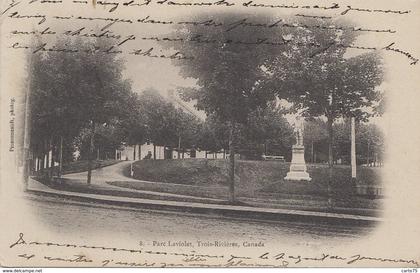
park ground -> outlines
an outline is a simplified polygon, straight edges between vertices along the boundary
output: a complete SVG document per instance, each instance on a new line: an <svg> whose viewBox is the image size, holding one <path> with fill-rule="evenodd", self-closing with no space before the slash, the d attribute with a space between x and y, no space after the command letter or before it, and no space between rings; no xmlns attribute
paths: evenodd
<svg viewBox="0 0 420 273"><path fill-rule="evenodd" d="M183 160L146 160L134 162L122 161L99 161L94 164L96 168L93 172L92 184L86 185L86 163L81 162L64 168L65 174L61 179L49 184L42 179L37 180L56 190L104 195L157 200L164 200L213 204L229 205L228 199L227 164L226 160L202 159L185 159ZM235 186L237 205L264 208L285 209L369 216L380 216L382 200L380 196L364 196L357 193L356 188L356 183L350 179L351 170L349 166L342 165L334 166L332 179L329 179L328 165L318 164L308 164L308 171L312 178L311 182L297 181L283 181L291 163L286 163L275 161L246 161L238 160L236 169ZM380 168L358 167L358 184L380 186Z"/></svg>

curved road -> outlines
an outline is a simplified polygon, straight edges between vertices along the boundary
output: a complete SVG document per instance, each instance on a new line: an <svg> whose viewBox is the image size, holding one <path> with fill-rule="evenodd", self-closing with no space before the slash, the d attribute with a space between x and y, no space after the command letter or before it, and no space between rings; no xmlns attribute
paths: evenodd
<svg viewBox="0 0 420 273"><path fill-rule="evenodd" d="M124 170L129 167L132 161L123 161L118 163L108 166L102 168L96 169L92 171L92 184L96 184L101 185L106 184L106 181L139 181L126 176L123 173ZM75 173L67 174L62 177L66 178L80 180L86 180L87 172L83 172L79 173Z"/></svg>
<svg viewBox="0 0 420 273"><path fill-rule="evenodd" d="M128 177L124 175L124 171L128 168L133 161L124 161L108 166L102 168L96 169L92 171L92 178L91 183L97 185L109 188L117 189L120 191L124 191L135 192L158 196L163 196L183 198L194 200L199 202L212 201L220 202L225 200L213 198L199 197L190 196L172 193L166 193L154 191L143 190L129 189L112 185L107 183L111 181L130 181L146 183L158 184L161 182L153 182L135 179ZM74 173L61 176L64 178L85 182L87 177L87 172L83 172L79 173Z"/></svg>

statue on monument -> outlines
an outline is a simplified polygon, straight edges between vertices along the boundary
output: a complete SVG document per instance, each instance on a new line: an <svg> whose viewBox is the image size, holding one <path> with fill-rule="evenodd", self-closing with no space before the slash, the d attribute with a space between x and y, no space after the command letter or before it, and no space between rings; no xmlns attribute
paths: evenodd
<svg viewBox="0 0 420 273"><path fill-rule="evenodd" d="M290 167L290 170L284 180L307 181L312 181L307 171L304 155L303 135L304 125L303 120L298 116L294 125L294 129L296 141L296 145L293 145L292 150L292 159Z"/></svg>
<svg viewBox="0 0 420 273"><path fill-rule="evenodd" d="M299 146L303 146L303 132L304 128L303 119L302 121L300 117L297 117L295 125L295 129L296 145Z"/></svg>

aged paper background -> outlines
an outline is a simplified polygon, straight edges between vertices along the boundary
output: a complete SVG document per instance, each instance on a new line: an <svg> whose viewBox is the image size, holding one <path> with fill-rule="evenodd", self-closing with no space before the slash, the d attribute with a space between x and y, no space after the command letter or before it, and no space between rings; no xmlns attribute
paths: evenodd
<svg viewBox="0 0 420 273"><path fill-rule="evenodd" d="M384 221L370 234L338 241L332 239L314 243L303 236L300 245L290 245L288 238L272 236L273 240L265 242L265 248L195 248L196 253L208 255L245 256L254 257L248 264L265 264L283 266L287 264L256 259L264 253L285 253L289 255L305 257L320 257L324 254L346 257L362 256L396 260L395 263L369 259L348 264L344 261L327 259L323 261L306 260L296 264L293 259L286 266L368 266L419 267L413 263L398 260L420 262L420 230L419 226L420 192L420 125L418 121L420 105L419 86L420 64L411 64L415 58L420 58L420 1L413 0L393 1L340 1L336 0L341 9L320 12L316 10L298 10L307 14L341 16L354 22L359 26L374 29L395 29L397 33L368 33L359 41L360 45L382 48L394 42L394 47L409 53L412 57L393 51L383 51L386 69L385 87L388 97L387 109L382 124L386 132L387 159L385 163L383 181L386 191ZM157 266L188 266L193 263L183 261L177 253L192 253L190 248L152 248L153 251L169 252L165 254L143 254L127 251L115 251L79 247L37 246L11 245L19 240L19 233L24 234L24 241L52 242L63 244L85 245L123 249L140 249L139 242L157 240L203 240L228 240L240 242L248 239L245 233L243 238L210 234L195 234L193 229L182 233L156 234L139 230L137 234L126 234L117 227L125 224L109 219L109 228L105 227L99 230L64 229L39 217L40 208L29 206L24 196L15 152L10 152L10 103L12 98L21 98L25 89L24 79L26 75L24 50L11 49L17 38L9 33L16 29L29 31L33 28L42 30L49 26L53 28L64 28L69 25L79 26L88 23L75 20L57 22L49 17L69 15L95 17L143 18L147 16L161 20L172 20L200 12L212 12L237 9L242 12L266 12L265 8L245 8L240 6L244 1L230 1L238 4L233 7L217 6L183 7L160 4L152 4L146 7L125 7L121 5L113 12L109 12L110 8L91 4L78 5L67 0L59 3L43 3L39 1L10 1L2 0L1 5L1 39L0 79L1 113L1 200L0 265L6 266L103 266L108 261L136 262L145 266L153 264ZM139 75L147 75L140 84L154 84L166 89L173 83L188 85L188 81L181 78L166 64L170 61L134 56L137 61L128 62L127 77L135 78ZM131 33L138 35L162 32L162 26L150 24L128 25L116 23L112 29L124 35ZM93 263L81 263L57 261L46 261L38 257L51 256L68 257L83 255ZM258 3L332 6L332 1L282 1L272 0ZM350 11L344 15L340 15L348 6L370 9L409 11L406 15L381 12ZM44 23L41 18L23 19L9 16L14 10L23 15L43 14L48 17ZM280 16L287 14L296 15L296 10L278 8L269 10ZM150 44L139 40L130 42L130 46L147 49ZM209 258L203 265L220 265L227 262ZM15 134L19 133L19 121L15 121ZM25 254L36 256L32 258L18 257ZM210 217L207 225L213 225Z"/></svg>

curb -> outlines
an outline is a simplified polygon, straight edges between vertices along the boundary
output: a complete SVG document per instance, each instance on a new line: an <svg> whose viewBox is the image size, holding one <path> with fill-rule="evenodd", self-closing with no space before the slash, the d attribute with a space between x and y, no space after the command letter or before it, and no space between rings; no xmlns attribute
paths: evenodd
<svg viewBox="0 0 420 273"><path fill-rule="evenodd" d="M348 224L357 225L371 225L383 221L383 219L374 217L335 213L318 212L297 210L279 209L243 206L211 204L160 200L145 199L94 194L90 194L62 191L46 189L29 189L25 192L30 193L50 196L54 196L86 202L100 203L127 207L158 210L215 215L256 220L309 222L335 224L344 225Z"/></svg>

